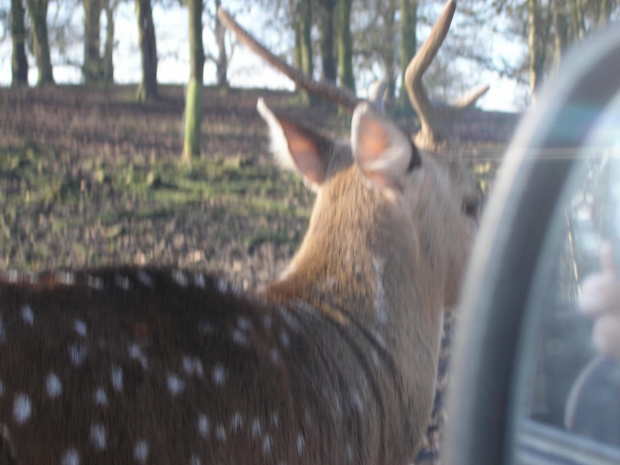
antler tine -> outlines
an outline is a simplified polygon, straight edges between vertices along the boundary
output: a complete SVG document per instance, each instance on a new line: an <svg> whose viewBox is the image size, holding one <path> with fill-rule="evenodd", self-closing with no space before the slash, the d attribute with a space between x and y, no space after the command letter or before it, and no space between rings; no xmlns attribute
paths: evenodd
<svg viewBox="0 0 620 465"><path fill-rule="evenodd" d="M416 144L424 149L436 151L442 146L452 130L452 123L461 112L470 107L489 89L488 85L476 87L458 99L450 106L436 106L432 104L422 82L422 77L435 57L447 34L456 8L455 0L448 0L440 16L433 27L429 36L409 63L405 73L405 86L411 103L417 113L421 123L421 129L415 137Z"/></svg>
<svg viewBox="0 0 620 465"><path fill-rule="evenodd" d="M300 87L304 89L308 92L352 112L358 104L363 101L346 89L340 88L328 82L316 82L298 70L289 65L268 50L253 37L230 16L221 6L218 10L218 17L225 27L234 32L238 39L274 68L280 71Z"/></svg>
<svg viewBox="0 0 620 465"><path fill-rule="evenodd" d="M478 99L488 91L490 87L489 85L481 85L471 89L465 93L457 99L451 102L451 106L456 109L460 109L464 110L474 105Z"/></svg>

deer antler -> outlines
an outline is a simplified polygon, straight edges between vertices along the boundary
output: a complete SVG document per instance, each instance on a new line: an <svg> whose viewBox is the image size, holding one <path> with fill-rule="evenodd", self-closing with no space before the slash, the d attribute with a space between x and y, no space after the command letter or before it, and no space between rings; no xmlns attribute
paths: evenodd
<svg viewBox="0 0 620 465"><path fill-rule="evenodd" d="M472 106L489 89L488 85L479 86L467 92L450 106L432 104L422 82L423 73L427 70L442 44L449 30L456 7L454 0L448 0L441 14L427 39L414 56L406 69L404 83L411 103L417 113L421 123L421 130L415 135L415 142L421 148L436 151L443 145L453 129L453 122L463 111Z"/></svg>
<svg viewBox="0 0 620 465"><path fill-rule="evenodd" d="M422 83L422 77L436 55L448 32L456 6L454 0L449 0L432 30L428 38L412 59L406 70L404 83L412 105L416 111L421 122L421 129L413 138L418 147L436 152L440 151L453 132L454 122L464 110L470 107L489 89L488 85L480 86L468 92L450 105L434 105L430 100ZM295 69L273 54L257 41L224 10L220 7L218 11L218 17L225 26L236 34L237 38L273 67L283 73L299 86L310 93L350 111L363 101L346 89L338 87L328 82L317 82Z"/></svg>
<svg viewBox="0 0 620 465"><path fill-rule="evenodd" d="M221 6L218 10L218 16L220 20L225 27L234 32L238 39L269 64L284 74L300 87L312 94L352 112L355 108L362 100L358 98L351 92L346 89L338 87L328 82L316 82L298 70L292 67L268 50L254 38L229 15Z"/></svg>

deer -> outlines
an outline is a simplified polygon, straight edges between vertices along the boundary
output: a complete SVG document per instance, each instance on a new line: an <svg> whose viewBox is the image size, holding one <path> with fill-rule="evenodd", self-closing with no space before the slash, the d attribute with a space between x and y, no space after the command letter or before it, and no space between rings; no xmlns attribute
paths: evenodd
<svg viewBox="0 0 620 465"><path fill-rule="evenodd" d="M296 171L317 194L306 235L284 273L256 293L242 292L223 279L199 271L143 266L121 266L79 270L54 270L33 274L5 271L0 274L0 464L274 464L390 464L410 464L424 434L433 401L443 309L454 305L478 221L480 197L474 180L448 160L419 148L409 135L367 101L355 101L349 142L331 139L321 131L277 114L261 98L256 107L269 128L271 147L277 162L285 169ZM444 13L435 27L444 30L452 15ZM419 77L413 76L412 93L419 92ZM417 57L413 66L423 70ZM452 0L445 7L454 11Z"/></svg>

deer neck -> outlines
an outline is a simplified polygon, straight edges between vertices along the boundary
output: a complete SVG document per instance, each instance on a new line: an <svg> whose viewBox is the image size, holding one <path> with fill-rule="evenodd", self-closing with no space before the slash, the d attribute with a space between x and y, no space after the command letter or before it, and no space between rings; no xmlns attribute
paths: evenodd
<svg viewBox="0 0 620 465"><path fill-rule="evenodd" d="M347 326L353 321L367 329L388 352L402 354L402 363L410 363L419 357L435 359L442 308L436 282L423 271L428 268L425 254L421 253L414 220L401 212L394 200L365 186L351 167L347 175L329 181L318 193L308 232L298 252L281 278L267 287L265 297L285 304L303 302L340 324ZM361 203L365 205L363 209L352 207ZM427 347L428 351L419 351L420 347Z"/></svg>

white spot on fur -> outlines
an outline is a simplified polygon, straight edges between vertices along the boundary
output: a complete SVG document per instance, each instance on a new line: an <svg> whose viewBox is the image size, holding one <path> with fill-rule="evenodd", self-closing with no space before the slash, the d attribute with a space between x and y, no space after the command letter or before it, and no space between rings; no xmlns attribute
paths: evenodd
<svg viewBox="0 0 620 465"><path fill-rule="evenodd" d="M243 331L247 331L251 329L252 326L251 321L247 318L242 316L237 318L237 325L239 329Z"/></svg>
<svg viewBox="0 0 620 465"><path fill-rule="evenodd" d="M304 449L305 445L305 439L303 435L301 434L299 434L296 439L296 443L298 454L299 455L301 455Z"/></svg>
<svg viewBox="0 0 620 465"><path fill-rule="evenodd" d="M115 272L114 278L115 284L120 288L126 291L130 289L130 281L128 277L126 276L121 276L120 274L116 273Z"/></svg>
<svg viewBox="0 0 620 465"><path fill-rule="evenodd" d="M95 403L100 406L106 406L108 405L108 401L107 396L104 389L102 387L98 387L95 391L94 396Z"/></svg>
<svg viewBox="0 0 620 465"><path fill-rule="evenodd" d="M87 280L87 282L88 286L97 290L102 290L104 287L104 280L99 277L91 275L88 275Z"/></svg>
<svg viewBox="0 0 620 465"><path fill-rule="evenodd" d="M373 363L376 366L374 367L379 367L380 363L378 352L374 349L371 350L371 355Z"/></svg>
<svg viewBox="0 0 620 465"><path fill-rule="evenodd" d="M209 435L210 431L210 422L208 416L202 413L198 415L197 426L198 431L201 437L205 438Z"/></svg>
<svg viewBox="0 0 620 465"><path fill-rule="evenodd" d="M223 386L225 382L226 377L226 373L225 368L220 364L218 364L214 366L212 374L214 383L219 386Z"/></svg>
<svg viewBox="0 0 620 465"><path fill-rule="evenodd" d="M257 418L255 418L252 423L251 428L252 438L256 438L260 436L262 431L260 420Z"/></svg>
<svg viewBox="0 0 620 465"><path fill-rule="evenodd" d="M123 390L123 374L122 370L119 366L115 365L112 365L111 372L111 378L112 384L115 390L119 392Z"/></svg>
<svg viewBox="0 0 620 465"><path fill-rule="evenodd" d="M149 447L147 441L140 439L136 444L134 450L134 459L140 463L144 463L147 461L149 453Z"/></svg>
<svg viewBox="0 0 620 465"><path fill-rule="evenodd" d="M0 382L0 396L1 398L4 394L4 385L1 379Z"/></svg>
<svg viewBox="0 0 620 465"><path fill-rule="evenodd" d="M227 281L225 279L221 278L217 280L216 284L216 288L222 293L226 293L228 289L229 286Z"/></svg>
<svg viewBox="0 0 620 465"><path fill-rule="evenodd" d="M32 309L29 305L25 305L21 308L20 313L21 317L24 322L30 326L33 326L34 322L34 314Z"/></svg>
<svg viewBox="0 0 620 465"><path fill-rule="evenodd" d="M270 455L272 450L272 440L270 436L266 434L262 442L262 451L263 455Z"/></svg>
<svg viewBox="0 0 620 465"><path fill-rule="evenodd" d="M79 455L77 451L73 448L70 448L66 450L66 451L63 455L61 461L61 465L79 465L80 463Z"/></svg>
<svg viewBox="0 0 620 465"><path fill-rule="evenodd" d="M192 455L190 459L190 465L201 465L201 461L199 457L196 455Z"/></svg>
<svg viewBox="0 0 620 465"><path fill-rule="evenodd" d="M73 273L69 272L62 272L62 271L56 273L56 277L60 283L64 285L69 286L73 285L75 282L75 277Z"/></svg>
<svg viewBox="0 0 620 465"><path fill-rule="evenodd" d="M86 337L87 331L87 325L82 321L78 319L74 319L74 329L77 334L82 337Z"/></svg>
<svg viewBox="0 0 620 465"><path fill-rule="evenodd" d="M240 412L236 411L233 415L231 419L231 431L235 432L239 430L239 429L243 427L243 418Z"/></svg>
<svg viewBox="0 0 620 465"><path fill-rule="evenodd" d="M6 340L6 334L3 321L2 316L0 316L0 343L4 343Z"/></svg>
<svg viewBox="0 0 620 465"><path fill-rule="evenodd" d="M204 372L202 362L196 357L183 356L182 361L183 369L187 375L191 376L194 375L198 376L199 378L203 378Z"/></svg>
<svg viewBox="0 0 620 465"><path fill-rule="evenodd" d="M273 428L278 428L279 424L279 416L277 412L272 412L271 419L272 425L275 427Z"/></svg>
<svg viewBox="0 0 620 465"><path fill-rule="evenodd" d="M361 414L361 412L362 414L364 409L363 400L359 393L357 389L354 388L350 390L349 395L351 406L357 411Z"/></svg>
<svg viewBox="0 0 620 465"><path fill-rule="evenodd" d="M347 443L346 448L346 457L348 464L353 463L353 449L350 443Z"/></svg>
<svg viewBox="0 0 620 465"><path fill-rule="evenodd" d="M105 450L106 446L106 431L104 426L100 424L92 424L90 432L90 438L93 445L97 450Z"/></svg>
<svg viewBox="0 0 620 465"><path fill-rule="evenodd" d="M279 353L277 349L273 348L270 352L270 357L273 363L277 363L278 362L280 357Z"/></svg>
<svg viewBox="0 0 620 465"><path fill-rule="evenodd" d="M330 275L327 279L320 284L320 289L324 291L330 291L338 284L338 280L334 277Z"/></svg>
<svg viewBox="0 0 620 465"><path fill-rule="evenodd" d="M264 328L266 329L270 329L272 325L272 319L271 315L264 315L262 319L262 323Z"/></svg>
<svg viewBox="0 0 620 465"><path fill-rule="evenodd" d="M279 307L279 312L281 316L284 321L288 326L288 327L294 331L298 331L300 329L299 324L291 315L288 309L283 307ZM303 309L311 313L316 313L316 309L307 303L299 299L295 302Z"/></svg>
<svg viewBox="0 0 620 465"><path fill-rule="evenodd" d="M17 271L18 270L10 270L5 273L5 279L10 283L16 283L18 280L20 275L19 274Z"/></svg>
<svg viewBox="0 0 620 465"><path fill-rule="evenodd" d="M195 273L194 276L194 283L197 287L202 288L206 287L205 286L205 280L203 274L199 273Z"/></svg>
<svg viewBox="0 0 620 465"><path fill-rule="evenodd" d="M175 374L169 373L167 376L167 386L170 393L174 396L180 394L185 388L185 381L181 378Z"/></svg>
<svg viewBox="0 0 620 465"><path fill-rule="evenodd" d="M233 341L238 345L244 345L247 343L248 339L246 334L242 331L238 329L234 329L232 332L231 336Z"/></svg>
<svg viewBox="0 0 620 465"><path fill-rule="evenodd" d="M68 350L71 361L75 366L80 366L84 361L86 357L88 352L88 348L83 344L71 344Z"/></svg>
<svg viewBox="0 0 620 465"><path fill-rule="evenodd" d="M142 270L141 270L137 272L137 279L145 286L149 288L153 288L153 280L150 275L146 272Z"/></svg>
<svg viewBox="0 0 620 465"><path fill-rule="evenodd" d="M48 395L52 400L60 396L63 390L62 384L58 376L54 373L50 373L46 379L46 390Z"/></svg>
<svg viewBox="0 0 620 465"><path fill-rule="evenodd" d="M388 314L386 309L385 292L383 282L384 259L374 257L373 260L373 267L375 278L375 309L379 323L385 325L388 321Z"/></svg>
<svg viewBox="0 0 620 465"><path fill-rule="evenodd" d="M310 412L306 409L304 413L304 420L307 425L312 425L312 418Z"/></svg>
<svg viewBox="0 0 620 465"><path fill-rule="evenodd" d="M385 340L383 336L380 332L376 330L372 330L372 334L375 339L376 342L384 349L388 348Z"/></svg>
<svg viewBox="0 0 620 465"><path fill-rule="evenodd" d="M174 270L172 274L173 280L181 287L185 288L189 285L189 281L186 275L180 270Z"/></svg>
<svg viewBox="0 0 620 465"><path fill-rule="evenodd" d="M221 441L225 441L227 436L226 433L226 431L223 425L219 424L216 427L215 434L217 439Z"/></svg>
<svg viewBox="0 0 620 465"><path fill-rule="evenodd" d="M25 394L19 394L16 395L14 402L13 409L13 415L16 423L20 425L26 422L30 417L32 413L32 406L29 397Z"/></svg>
<svg viewBox="0 0 620 465"><path fill-rule="evenodd" d="M286 348L290 347L290 339L288 335L285 331L282 331L280 334L280 341L282 346Z"/></svg>
<svg viewBox="0 0 620 465"><path fill-rule="evenodd" d="M143 354L142 349L137 343L131 343L128 348L128 352L130 359L138 361L143 369L146 370L148 369L148 361L147 357Z"/></svg>
<svg viewBox="0 0 620 465"><path fill-rule="evenodd" d="M214 334L215 330L213 326L210 322L202 321L198 323L198 329L199 333L203 336L212 335Z"/></svg>

